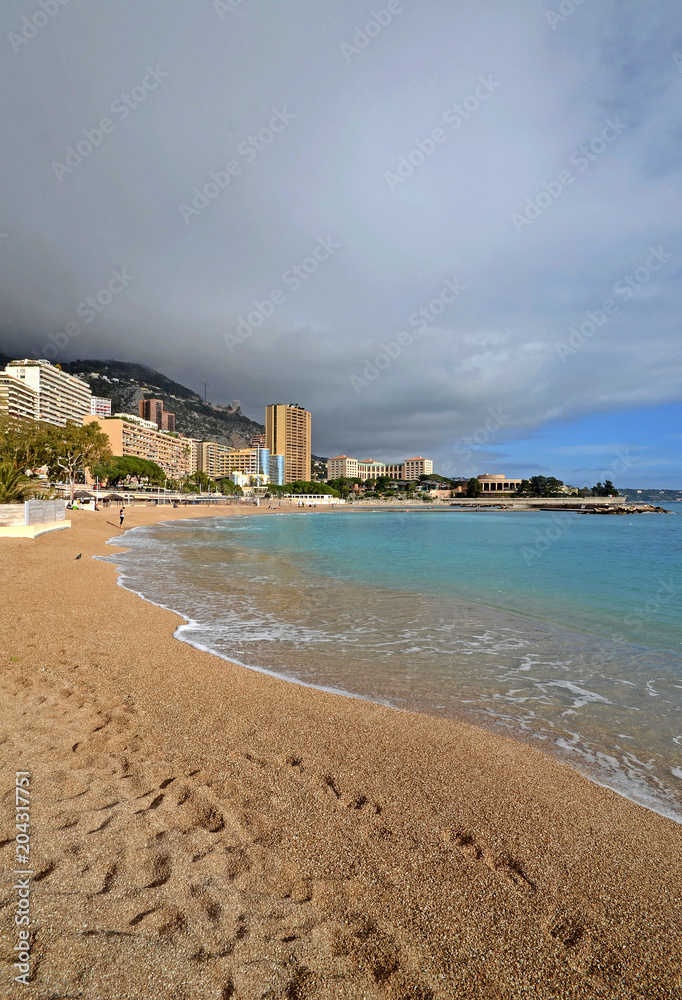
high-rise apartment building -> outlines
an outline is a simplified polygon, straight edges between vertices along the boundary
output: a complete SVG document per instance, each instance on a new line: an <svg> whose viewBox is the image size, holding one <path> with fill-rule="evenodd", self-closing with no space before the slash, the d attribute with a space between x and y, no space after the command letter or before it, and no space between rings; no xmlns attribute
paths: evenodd
<svg viewBox="0 0 682 1000"><path fill-rule="evenodd" d="M164 410L164 403L161 399L146 398L139 401L139 414L141 418L154 422L159 430L175 432L175 414Z"/></svg>
<svg viewBox="0 0 682 1000"><path fill-rule="evenodd" d="M34 420L38 419L38 393L23 381L3 371L0 375L0 413L14 419L25 419Z"/></svg>
<svg viewBox="0 0 682 1000"><path fill-rule="evenodd" d="M229 455L232 450L229 446L212 441L200 441L197 447L197 469L205 473L212 479L228 476L231 470L229 466Z"/></svg>
<svg viewBox="0 0 682 1000"><path fill-rule="evenodd" d="M189 448L189 471L191 475L199 469L199 455L201 444L202 442L196 439L188 438L181 436L181 441Z"/></svg>
<svg viewBox="0 0 682 1000"><path fill-rule="evenodd" d="M266 446L271 455L283 455L285 484L299 480L310 481L311 477L311 414L298 404L271 404L266 407Z"/></svg>
<svg viewBox="0 0 682 1000"><path fill-rule="evenodd" d="M103 417L111 416L111 399L97 396L91 396L91 414Z"/></svg>
<svg viewBox="0 0 682 1000"><path fill-rule="evenodd" d="M63 372L60 367L44 359L33 360L25 359L10 362L5 369L5 373L19 380L37 394L37 410L34 418L59 426L65 426L68 420L81 425L85 415L90 414L92 394L88 383L76 377Z"/></svg>

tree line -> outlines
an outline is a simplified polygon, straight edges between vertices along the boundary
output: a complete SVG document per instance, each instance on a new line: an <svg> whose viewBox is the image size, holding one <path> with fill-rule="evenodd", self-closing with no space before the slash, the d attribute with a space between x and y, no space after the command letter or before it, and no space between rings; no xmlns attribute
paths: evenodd
<svg viewBox="0 0 682 1000"><path fill-rule="evenodd" d="M16 503L25 501L46 488L45 481L39 478L38 470L46 467L49 480L65 481L69 485L72 499L78 472L96 463L108 461L112 457L108 437L94 424L80 425L69 421L64 428L41 421L18 421L3 417L0 421L0 503Z"/></svg>

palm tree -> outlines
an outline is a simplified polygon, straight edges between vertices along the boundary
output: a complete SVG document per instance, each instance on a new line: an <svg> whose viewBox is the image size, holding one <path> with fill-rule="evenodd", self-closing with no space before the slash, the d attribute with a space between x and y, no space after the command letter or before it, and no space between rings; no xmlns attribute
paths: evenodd
<svg viewBox="0 0 682 1000"><path fill-rule="evenodd" d="M21 503L31 498L39 487L34 481L20 470L15 469L12 463L5 461L0 464L0 503Z"/></svg>

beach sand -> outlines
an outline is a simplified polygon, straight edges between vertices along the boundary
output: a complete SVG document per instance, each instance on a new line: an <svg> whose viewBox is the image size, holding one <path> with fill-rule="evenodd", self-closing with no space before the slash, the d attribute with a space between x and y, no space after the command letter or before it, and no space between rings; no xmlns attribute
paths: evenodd
<svg viewBox="0 0 682 1000"><path fill-rule="evenodd" d="M3 772L0 996L198 1000L339 1000L475 998L682 998L682 827L598 786L531 747L460 723L395 710L298 686L244 669L172 638L180 618L118 587L115 567L91 557L116 552L104 542L118 533L116 510L72 513L73 528L31 539L0 539L3 604L0 752ZM31 772L31 987L11 982L17 941L14 847L14 771ZM188 515L188 511L129 507L125 527ZM228 507L220 515L254 514Z"/></svg>

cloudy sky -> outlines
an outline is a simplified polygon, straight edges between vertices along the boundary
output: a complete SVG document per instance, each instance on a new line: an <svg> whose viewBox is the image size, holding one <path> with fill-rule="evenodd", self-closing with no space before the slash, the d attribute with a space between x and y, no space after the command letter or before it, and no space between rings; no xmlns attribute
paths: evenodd
<svg viewBox="0 0 682 1000"><path fill-rule="evenodd" d="M222 403L238 397L246 414L261 421L266 402L300 402L312 411L314 452L393 460L424 453L446 474L553 474L579 484L609 477L622 486L682 487L680 380L682 272L682 11L678 0L312 0L116 0L2 0L0 24L3 159L0 175L0 351L61 359L110 358L143 362Z"/></svg>

